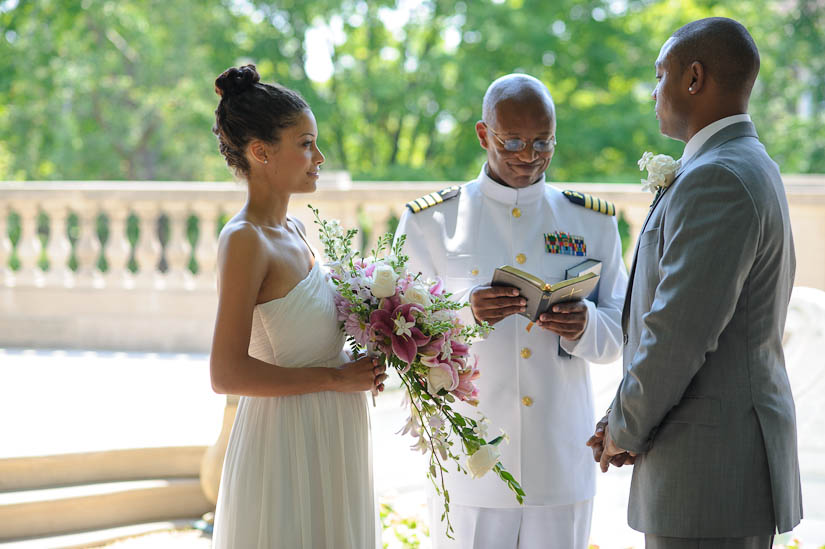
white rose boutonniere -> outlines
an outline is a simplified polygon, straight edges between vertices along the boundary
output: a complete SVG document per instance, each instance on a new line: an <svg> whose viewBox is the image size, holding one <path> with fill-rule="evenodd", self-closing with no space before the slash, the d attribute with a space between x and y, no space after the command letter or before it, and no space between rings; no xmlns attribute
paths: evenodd
<svg viewBox="0 0 825 549"><path fill-rule="evenodd" d="M666 188L672 183L680 166L679 162L667 155L661 154L656 155L647 151L638 162L640 171L648 170L648 178L641 180L643 190L652 192L656 192L660 188Z"/></svg>

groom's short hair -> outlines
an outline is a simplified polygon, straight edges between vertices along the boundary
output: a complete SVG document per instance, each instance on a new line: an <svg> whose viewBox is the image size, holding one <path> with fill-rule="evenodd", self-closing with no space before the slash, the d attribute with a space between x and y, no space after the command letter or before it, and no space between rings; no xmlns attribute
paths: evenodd
<svg viewBox="0 0 825 549"><path fill-rule="evenodd" d="M678 29L673 35L676 41L669 52L678 63L682 73L693 61L700 61L710 77L717 82L722 89L728 92L742 93L749 95L759 71L760 59L757 47L751 35L743 25L732 19L721 17L712 17L691 22Z"/></svg>

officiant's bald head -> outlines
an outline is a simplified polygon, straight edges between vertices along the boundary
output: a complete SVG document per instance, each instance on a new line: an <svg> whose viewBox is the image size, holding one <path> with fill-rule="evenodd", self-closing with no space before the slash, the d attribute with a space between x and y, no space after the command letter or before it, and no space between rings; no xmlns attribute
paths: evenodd
<svg viewBox="0 0 825 549"><path fill-rule="evenodd" d="M482 108L482 119L476 123L476 131L481 147L487 151L487 174L499 183L515 188L524 188L540 180L549 165L555 149L556 116L552 98L546 86L536 78L523 74L510 74L497 79L489 87L484 96Z"/></svg>
<svg viewBox="0 0 825 549"><path fill-rule="evenodd" d="M549 91L541 81L527 74L510 74L501 77L492 82L485 93L482 108L482 119L489 123L495 121L495 110L498 104L503 101L510 101L533 107L544 108L555 120L555 107Z"/></svg>

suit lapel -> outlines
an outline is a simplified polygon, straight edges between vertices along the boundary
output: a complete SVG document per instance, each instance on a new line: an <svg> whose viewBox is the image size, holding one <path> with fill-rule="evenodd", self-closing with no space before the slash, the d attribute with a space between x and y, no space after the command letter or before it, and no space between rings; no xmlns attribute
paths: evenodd
<svg viewBox="0 0 825 549"><path fill-rule="evenodd" d="M723 129L712 136L688 161L681 165L670 185L660 190L654 199L639 234L644 233L648 222L657 206L666 192L675 184L678 179L700 156L732 139L743 137L753 137L758 138L754 125L750 122L738 122ZM630 303L639 249L638 238L629 275L622 315L622 329L626 335L629 318Z"/></svg>
<svg viewBox="0 0 825 549"><path fill-rule="evenodd" d="M622 328L624 333L627 333L627 328L629 316L630 303L639 249L639 239L637 239L634 255L629 276L623 307L622 316ZM680 168L670 185L668 187L660 188L657 192L648 212L647 216L639 233L641 235L645 231L647 224L651 217L655 209L668 189L673 185L684 170L683 168Z"/></svg>

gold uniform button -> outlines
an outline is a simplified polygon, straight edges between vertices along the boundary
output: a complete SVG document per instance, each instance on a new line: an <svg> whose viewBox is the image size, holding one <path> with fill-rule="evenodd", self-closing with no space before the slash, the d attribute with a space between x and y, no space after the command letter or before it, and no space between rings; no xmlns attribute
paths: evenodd
<svg viewBox="0 0 825 549"><path fill-rule="evenodd" d="M533 402L532 398L528 396L524 396L522 399L522 404L527 407L528 407L532 406Z"/></svg>
<svg viewBox="0 0 825 549"><path fill-rule="evenodd" d="M477 269L473 269L472 268L471 273L473 276L477 276L479 274L479 270Z"/></svg>
<svg viewBox="0 0 825 549"><path fill-rule="evenodd" d="M520 264L524 264L526 261L526 256L523 254L521 253L516 256L516 261Z"/></svg>
<svg viewBox="0 0 825 549"><path fill-rule="evenodd" d="M527 359L531 358L532 353L530 349L525 347L526 348L522 348L521 353L520 352L522 358Z"/></svg>
<svg viewBox="0 0 825 549"><path fill-rule="evenodd" d="M521 210L520 209L516 207L517 208L513 208L512 213L513 217L518 218L520 218L522 214Z"/></svg>

